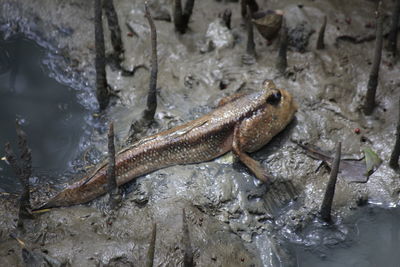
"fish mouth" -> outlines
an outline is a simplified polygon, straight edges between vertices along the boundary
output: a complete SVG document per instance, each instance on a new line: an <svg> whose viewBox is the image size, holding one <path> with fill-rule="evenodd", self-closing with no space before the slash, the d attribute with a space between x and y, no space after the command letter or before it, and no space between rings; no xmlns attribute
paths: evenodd
<svg viewBox="0 0 400 267"><path fill-rule="evenodd" d="M58 194L48 200L44 203L39 206L40 207L34 208L33 207L32 212L40 212L41 210L54 208L63 206L61 202L59 201L60 197L60 193L58 193Z"/></svg>
<svg viewBox="0 0 400 267"><path fill-rule="evenodd" d="M294 110L294 112L297 112L299 108L298 104L292 99L292 106Z"/></svg>
<svg viewBox="0 0 400 267"><path fill-rule="evenodd" d="M285 89L281 88L279 89L284 98L288 101L286 101L287 105L287 110L293 112L293 114L297 111L299 107L298 105L293 98L292 94L291 94Z"/></svg>
<svg viewBox="0 0 400 267"><path fill-rule="evenodd" d="M45 212L51 209L52 208L47 207L44 205L41 206L33 209L32 208L31 213L35 214L38 213L40 213Z"/></svg>
<svg viewBox="0 0 400 267"><path fill-rule="evenodd" d="M33 207L32 212L40 212L42 210L48 209L56 207L57 206L55 206L50 202L52 201L45 203L38 207L36 208L34 208Z"/></svg>

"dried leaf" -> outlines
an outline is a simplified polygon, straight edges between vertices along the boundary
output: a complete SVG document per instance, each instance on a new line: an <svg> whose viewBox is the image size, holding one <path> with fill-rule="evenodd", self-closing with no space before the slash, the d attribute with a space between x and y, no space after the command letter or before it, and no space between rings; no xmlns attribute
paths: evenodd
<svg viewBox="0 0 400 267"><path fill-rule="evenodd" d="M353 183L366 183L368 180L368 175L365 174L366 168L366 166L365 161L357 159L342 159L340 165L339 172L340 176L347 180L348 182Z"/></svg>
<svg viewBox="0 0 400 267"><path fill-rule="evenodd" d="M365 161L358 159L350 159L341 159L339 169L339 176L344 179L350 183L364 183L368 181L369 175L366 174L367 167ZM330 168L333 161L333 159L330 155L331 153L323 151L319 148L315 146L311 145L297 144L304 149L307 155L315 159L321 160L327 163Z"/></svg>

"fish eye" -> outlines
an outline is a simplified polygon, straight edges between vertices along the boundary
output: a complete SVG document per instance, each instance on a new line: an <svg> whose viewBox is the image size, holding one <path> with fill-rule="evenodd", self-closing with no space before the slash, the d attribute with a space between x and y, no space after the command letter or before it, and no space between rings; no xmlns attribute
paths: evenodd
<svg viewBox="0 0 400 267"><path fill-rule="evenodd" d="M266 102L272 105L276 105L279 104L282 96L280 91L278 89L277 91L273 93L267 98Z"/></svg>

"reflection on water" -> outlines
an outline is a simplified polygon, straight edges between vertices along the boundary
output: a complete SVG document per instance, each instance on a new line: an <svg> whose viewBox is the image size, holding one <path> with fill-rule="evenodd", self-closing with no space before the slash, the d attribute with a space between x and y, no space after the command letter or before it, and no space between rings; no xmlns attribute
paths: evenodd
<svg viewBox="0 0 400 267"><path fill-rule="evenodd" d="M0 119L1 123L0 132L0 156L4 155L4 145L7 141L11 141L15 152L17 150L15 128L15 119L19 120L28 136L28 144L32 150L34 173L61 173L67 169L69 164L78 154L77 148L82 137L85 123L84 116L87 112L77 101L75 92L67 86L60 84L53 79L49 78L48 71L42 63L45 54L44 50L33 42L22 37L16 37L9 41L0 40ZM18 188L18 183L11 169L5 162L0 161L0 190L12 192Z"/></svg>
<svg viewBox="0 0 400 267"><path fill-rule="evenodd" d="M297 266L317 267L321 266L328 267L349 266L372 267L379 266L396 267L400 266L400 255L399 251L400 243L400 208L390 209L386 209L375 207L364 207L357 210L354 215L347 219L342 228L347 228L348 232L344 242L335 242L329 244L331 235L328 231L320 232L317 239L325 241L318 244L316 243L310 246L299 245L294 248Z"/></svg>

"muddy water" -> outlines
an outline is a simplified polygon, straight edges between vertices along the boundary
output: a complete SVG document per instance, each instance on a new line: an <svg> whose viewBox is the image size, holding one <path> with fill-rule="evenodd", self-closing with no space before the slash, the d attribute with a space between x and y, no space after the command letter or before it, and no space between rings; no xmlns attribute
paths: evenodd
<svg viewBox="0 0 400 267"><path fill-rule="evenodd" d="M400 216L400 208L384 209L374 206L360 208L350 217L341 222L339 226L327 227L329 226L310 227L305 232L305 242L301 245L294 245L293 250L293 254L297 262L297 266L325 266L329 267L344 266L363 266L367 267L380 266L389 266L394 267L400 265L400 254L397 252L400 245L400 228L399 224Z"/></svg>
<svg viewBox="0 0 400 267"><path fill-rule="evenodd" d="M0 52L1 56L0 63L0 119L1 123L0 138L1 147L7 142L11 143L17 152L15 126L16 119L21 124L28 137L28 143L32 151L34 175L31 182L35 185L43 174L47 177L51 177L51 182L59 182L58 177L71 167L71 163L81 151L79 145L86 139L84 131L86 127L85 117L90 112L78 103L76 92L69 86L58 82L50 77L50 70L44 63L48 52L33 41L25 38L20 35L4 40L0 40ZM18 182L10 166L4 161L0 161L0 189L9 192L15 192L18 188Z"/></svg>

